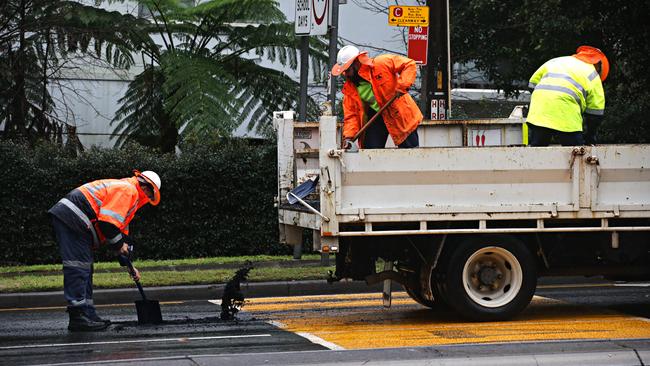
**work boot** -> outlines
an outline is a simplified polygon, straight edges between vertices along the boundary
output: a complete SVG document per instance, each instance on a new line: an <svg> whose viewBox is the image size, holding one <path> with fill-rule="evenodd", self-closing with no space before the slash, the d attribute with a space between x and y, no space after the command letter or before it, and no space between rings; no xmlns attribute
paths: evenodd
<svg viewBox="0 0 650 366"><path fill-rule="evenodd" d="M97 314L96 309L94 306L87 306L85 309L85 315L91 320L95 322L101 322L106 324L109 325L111 324L111 320L102 318Z"/></svg>
<svg viewBox="0 0 650 366"><path fill-rule="evenodd" d="M102 322L95 321L89 318L85 313L83 308L79 307L68 307L69 319L70 317L68 328L68 330L73 331L99 331L103 330L107 328L109 324Z"/></svg>

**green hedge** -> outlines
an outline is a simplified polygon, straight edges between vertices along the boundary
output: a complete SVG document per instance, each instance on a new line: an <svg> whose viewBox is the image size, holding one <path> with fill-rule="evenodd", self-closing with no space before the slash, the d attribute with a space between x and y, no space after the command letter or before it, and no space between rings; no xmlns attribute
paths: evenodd
<svg viewBox="0 0 650 366"><path fill-rule="evenodd" d="M276 190L276 154L274 146L267 144L253 145L240 141L228 141L212 147L193 148L179 156L158 154L140 147L132 146L122 150L93 148L77 156L71 156L63 149L53 145L43 145L32 148L7 142L0 142L0 164L3 168L0 179L0 263L53 263L59 260L58 249L46 211L70 190L92 180L132 176L132 169L155 170L162 178L161 202L156 208L148 205L140 209L131 223L131 233L135 240L137 257L143 259L169 259L193 257L265 254L288 254L291 249L278 243L277 216L273 201ZM99 250L96 259L110 259L110 253Z"/></svg>

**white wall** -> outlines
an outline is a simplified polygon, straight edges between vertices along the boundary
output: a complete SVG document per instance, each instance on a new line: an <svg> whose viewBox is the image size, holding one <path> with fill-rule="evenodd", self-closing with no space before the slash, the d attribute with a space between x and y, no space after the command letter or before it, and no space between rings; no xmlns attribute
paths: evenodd
<svg viewBox="0 0 650 366"><path fill-rule="evenodd" d="M95 80L67 79L65 80L56 80L66 89L61 89L57 86L51 88L52 95L57 101L57 115L62 119L77 127L77 134L81 142L86 148L92 146L113 147L115 142L111 135L113 130L110 122L118 108L118 101L126 92L128 85L128 81L116 80ZM66 109L61 99L65 98ZM70 92L69 89L75 89L75 93Z"/></svg>

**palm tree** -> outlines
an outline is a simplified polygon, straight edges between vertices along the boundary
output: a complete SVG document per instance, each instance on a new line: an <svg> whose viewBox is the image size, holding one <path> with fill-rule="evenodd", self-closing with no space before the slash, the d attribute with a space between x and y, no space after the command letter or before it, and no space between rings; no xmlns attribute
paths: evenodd
<svg viewBox="0 0 650 366"><path fill-rule="evenodd" d="M269 132L272 111L294 108L299 99L297 83L281 71L261 65L262 59L294 70L297 66L297 50L300 42L294 34L294 26L285 19L275 0L213 0L187 6L188 1L160 0L147 0L140 3L152 14L148 33L160 46L143 50L146 67L130 84L113 121L115 132L121 136L117 142L118 146L130 140L157 147L166 152L173 151L181 135L189 136L229 137L234 129L246 121L249 128L263 134ZM309 42L315 76L320 76L327 58L325 41L313 38ZM311 97L308 101L309 110L314 116L319 109Z"/></svg>
<svg viewBox="0 0 650 366"><path fill-rule="evenodd" d="M73 127L57 115L55 107L56 102L50 93L50 87L73 58L82 63L91 61L122 68L133 65L132 50L141 48L140 42L145 41L135 30L142 21L131 16L84 5L76 1L48 0L7 0L0 5L0 123L4 123L4 134L6 138L33 141L40 139L60 139L63 127Z"/></svg>

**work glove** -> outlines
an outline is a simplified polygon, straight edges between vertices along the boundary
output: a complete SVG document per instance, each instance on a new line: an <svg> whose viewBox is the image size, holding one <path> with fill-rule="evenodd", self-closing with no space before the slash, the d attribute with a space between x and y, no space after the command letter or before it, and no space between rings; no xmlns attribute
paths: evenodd
<svg viewBox="0 0 650 366"><path fill-rule="evenodd" d="M345 139L342 145L342 147L345 151L352 152L356 152L358 151L358 147L356 143L351 139Z"/></svg>
<svg viewBox="0 0 650 366"><path fill-rule="evenodd" d="M123 244L119 250L119 254L125 255L130 257L131 253L133 252L134 248L132 244L123 243Z"/></svg>
<svg viewBox="0 0 650 366"><path fill-rule="evenodd" d="M127 267L127 271L134 281L140 281L141 277L139 270L132 265L131 260L131 256L133 249L133 245L123 244L128 247L127 254L121 254L117 257L119 262L122 267Z"/></svg>
<svg viewBox="0 0 650 366"><path fill-rule="evenodd" d="M135 282L136 281L140 281L141 277L141 275L138 269L134 267L132 267L132 270L129 270L129 274Z"/></svg>
<svg viewBox="0 0 650 366"><path fill-rule="evenodd" d="M119 252L118 259L119 262L122 267L124 267L128 265L128 261L127 261L131 256L132 251L133 253L133 245L127 245L125 242Z"/></svg>

